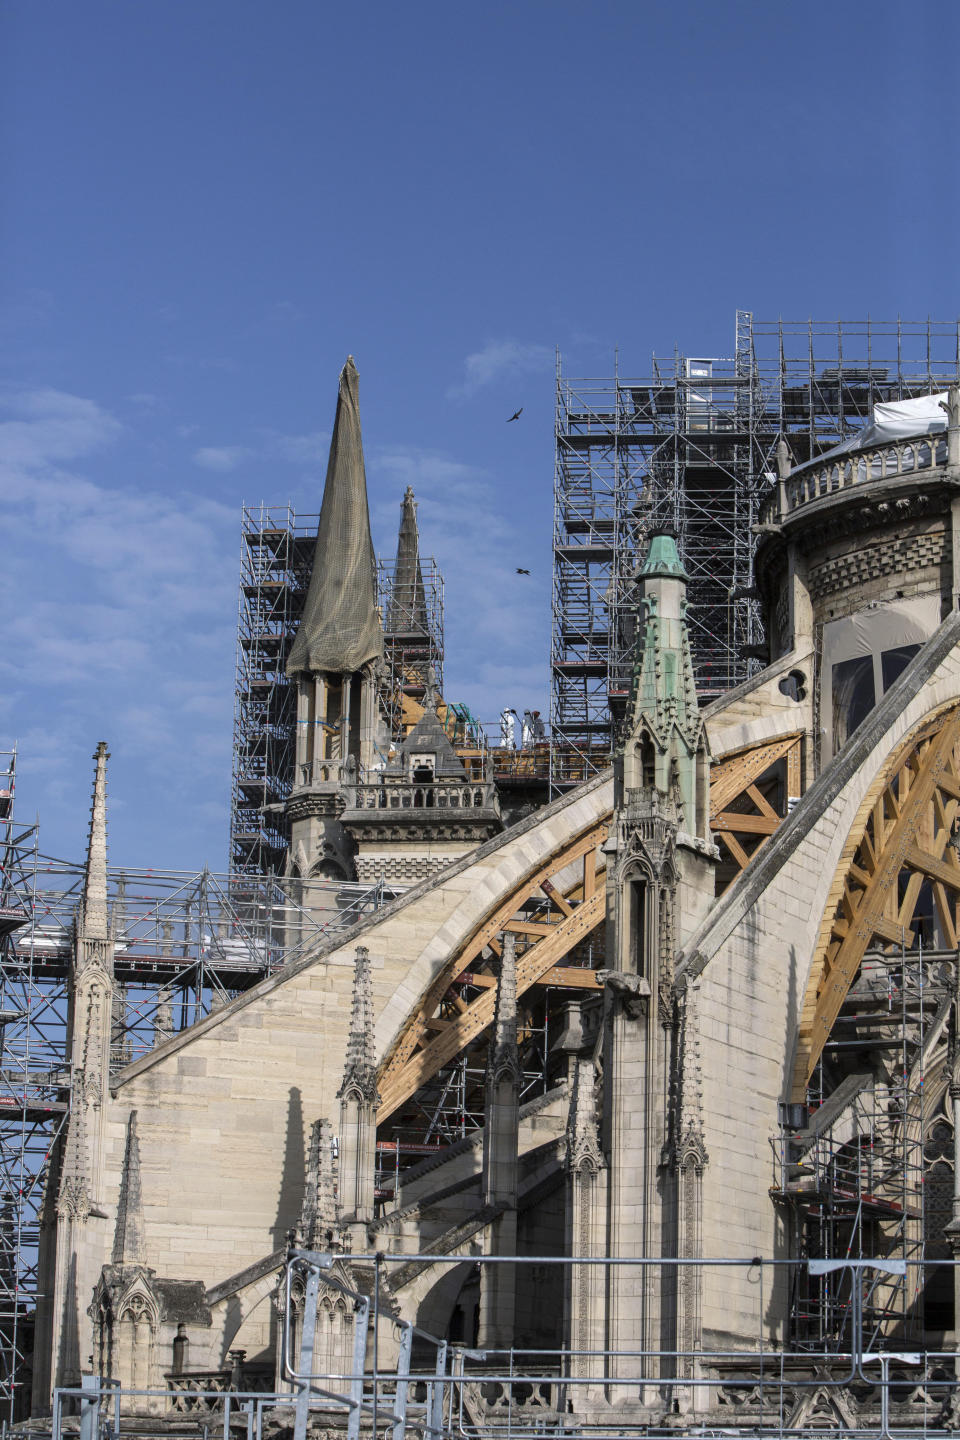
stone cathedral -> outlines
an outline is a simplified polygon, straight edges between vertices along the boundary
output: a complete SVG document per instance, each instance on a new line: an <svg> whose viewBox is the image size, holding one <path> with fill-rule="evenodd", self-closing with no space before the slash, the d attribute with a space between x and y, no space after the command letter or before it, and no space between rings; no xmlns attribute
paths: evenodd
<svg viewBox="0 0 960 1440"><path fill-rule="evenodd" d="M757 590L772 648L764 669L705 708L699 707L687 629L686 577L673 533L648 533L637 565L631 682L611 771L514 812L491 777L470 770L441 719L443 699L429 675L420 715L392 749L383 735L376 682L384 637L376 600L355 366L343 370L309 593L287 671L298 687L296 775L286 807L291 885L329 876L389 882L389 903L113 1074L109 1071L115 937L106 893L107 745L97 748L87 867L70 988L73 1111L48 1176L42 1231L34 1411L86 1371L161 1391L172 1375L210 1375L235 1362L282 1391L283 1266L289 1245L329 1254L341 1282L368 1295L378 1265L380 1363L395 1353L395 1319L465 1346L566 1351L572 1387L564 1408L601 1428L616 1414L719 1416L738 1353L759 1344L794 1351L815 1326L826 1335L844 1301L838 1282L770 1262L850 1254L951 1259L960 1254L960 1171L954 1160L954 1106L960 1094L957 957L960 893L960 397L956 388L888 432L879 421L858 442L797 466L783 444L758 527ZM871 1332L897 1345L953 1347L960 1324L951 1267L904 1268L869 1297ZM482 1120L453 1143L402 1150L455 1074ZM316 1325L327 1371L351 1374L351 1319L336 1288L320 1289ZM540 1035L544 1084L527 1087L525 1054ZM648 1264L548 1265L549 1257Z"/></svg>

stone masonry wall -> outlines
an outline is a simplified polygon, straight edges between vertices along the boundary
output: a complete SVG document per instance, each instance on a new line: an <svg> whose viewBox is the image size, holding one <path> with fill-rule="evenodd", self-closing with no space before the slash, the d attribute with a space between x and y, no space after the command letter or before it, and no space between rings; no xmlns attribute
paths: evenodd
<svg viewBox="0 0 960 1440"><path fill-rule="evenodd" d="M199 1278L209 1285L230 1277L282 1244L287 1230L297 1219L303 1190L307 1132L321 1114L338 1124L337 1090L342 1078L356 945L368 946L373 974L377 1055L383 1054L425 988L490 908L553 850L603 816L612 806L612 780L604 777L532 817L449 869L439 884L423 885L351 931L341 945L267 980L187 1032L165 1043L117 1077L109 1108L105 1191L110 1209L110 1235L118 1196L127 1116L138 1109L147 1263L163 1277Z"/></svg>

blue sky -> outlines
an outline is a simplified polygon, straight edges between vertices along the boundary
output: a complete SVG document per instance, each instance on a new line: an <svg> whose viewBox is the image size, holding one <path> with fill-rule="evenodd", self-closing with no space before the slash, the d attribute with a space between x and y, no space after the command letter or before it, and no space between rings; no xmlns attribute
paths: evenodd
<svg viewBox="0 0 960 1440"><path fill-rule="evenodd" d="M436 553L447 579L447 692L491 720L502 703L547 705L554 346L569 373L608 374L618 344L622 369L645 373L651 351L730 354L737 306L763 317L954 317L960 312L956 79L960 13L953 3L805 5L497 2L328 5L315 0L6 0L0 7L0 126L4 204L0 224L0 470L5 522L0 743L20 742L19 818L40 816L43 849L69 857L82 853L95 741L111 742L111 858L117 864L223 868L226 859L240 501L267 500L317 506L340 366L349 351L357 360L376 542L391 552L405 484L416 488L425 551Z"/></svg>

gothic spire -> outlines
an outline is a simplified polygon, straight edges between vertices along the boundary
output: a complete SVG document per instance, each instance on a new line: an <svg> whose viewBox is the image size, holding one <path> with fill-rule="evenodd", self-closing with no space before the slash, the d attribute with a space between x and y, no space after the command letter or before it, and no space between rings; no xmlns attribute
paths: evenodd
<svg viewBox="0 0 960 1440"><path fill-rule="evenodd" d="M686 620L686 587L689 579L680 560L675 538L666 530L651 535L648 553L638 573L642 597L642 608L628 717L633 730L643 720L665 745L670 732L676 726L692 750L696 745L701 726Z"/></svg>
<svg viewBox="0 0 960 1440"><path fill-rule="evenodd" d="M109 937L107 901L106 774L106 766L109 755L106 741L100 741L97 746L94 757L96 764L81 911L83 935L85 939L106 941Z"/></svg>
<svg viewBox="0 0 960 1440"><path fill-rule="evenodd" d="M111 1262L115 1265L145 1265L144 1232L139 1143L137 1131L137 1110L132 1110L128 1120L126 1143Z"/></svg>
<svg viewBox="0 0 960 1440"><path fill-rule="evenodd" d="M358 373L351 355L339 376L339 394L311 576L303 614L286 666L289 677L319 672L354 673L383 653L383 637L377 608L376 571L370 525L358 401Z"/></svg>
<svg viewBox="0 0 960 1440"><path fill-rule="evenodd" d="M91 1212L90 1182L84 1118L85 1100L82 1079L78 1079L74 1085L66 1136L57 1202L58 1215L73 1219L85 1220Z"/></svg>
<svg viewBox="0 0 960 1440"><path fill-rule="evenodd" d="M356 950L350 1027L347 1044L344 1074L338 1097L343 1098L348 1092L356 1091L366 1100L377 1102L374 1022L372 980L368 949L360 945Z"/></svg>
<svg viewBox="0 0 960 1440"><path fill-rule="evenodd" d="M403 501L392 593L387 620L387 631L393 635L414 635L424 637L428 634L428 622L425 593L419 556L419 539L413 488L408 486Z"/></svg>

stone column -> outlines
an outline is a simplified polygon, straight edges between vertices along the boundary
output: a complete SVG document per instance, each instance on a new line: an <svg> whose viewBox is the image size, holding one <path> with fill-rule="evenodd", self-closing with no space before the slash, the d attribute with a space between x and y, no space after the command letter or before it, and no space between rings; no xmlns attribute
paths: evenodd
<svg viewBox="0 0 960 1440"><path fill-rule="evenodd" d="M602 1257L606 1252L607 1166L601 1149L597 1119L595 1066L591 1060L577 1056L572 1065L571 1101L567 1132L567 1250L572 1260ZM572 1352L603 1351L605 1344L604 1312L608 1268L598 1265L571 1265L568 1278L566 1326L567 1342ZM571 1377L584 1379L605 1374L604 1358L574 1352L570 1362ZM602 1399L602 1387L572 1386L570 1397L575 1412Z"/></svg>
<svg viewBox="0 0 960 1440"><path fill-rule="evenodd" d="M492 1217L486 1233L488 1255L516 1255L520 1070L516 1038L517 1017L515 935L507 930L501 935L501 956L493 1030L487 1061L482 1182L484 1206L501 1211ZM516 1273L514 1265L495 1263L481 1267L481 1283L478 1345L493 1348L508 1348L513 1342L516 1293Z"/></svg>

